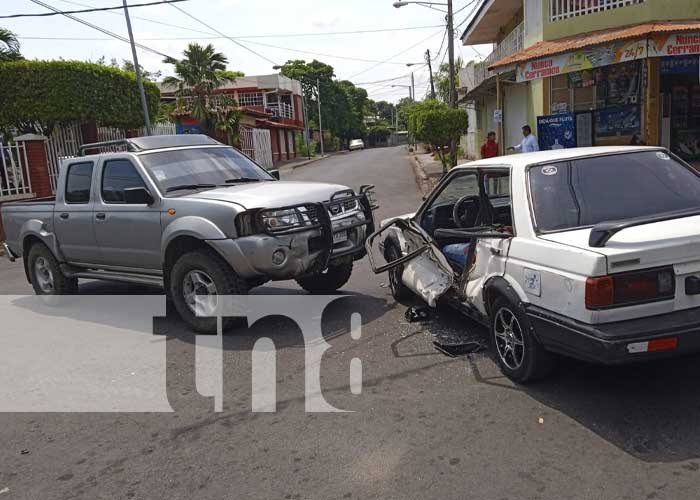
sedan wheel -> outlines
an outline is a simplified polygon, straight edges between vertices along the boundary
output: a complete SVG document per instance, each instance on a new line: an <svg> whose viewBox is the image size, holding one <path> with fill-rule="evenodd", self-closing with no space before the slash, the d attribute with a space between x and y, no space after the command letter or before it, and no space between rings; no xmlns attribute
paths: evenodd
<svg viewBox="0 0 700 500"><path fill-rule="evenodd" d="M494 318L494 333L496 348L498 354L503 364L513 371L518 370L522 365L525 353L525 347L522 329L518 320L513 312L506 308L499 309Z"/></svg>

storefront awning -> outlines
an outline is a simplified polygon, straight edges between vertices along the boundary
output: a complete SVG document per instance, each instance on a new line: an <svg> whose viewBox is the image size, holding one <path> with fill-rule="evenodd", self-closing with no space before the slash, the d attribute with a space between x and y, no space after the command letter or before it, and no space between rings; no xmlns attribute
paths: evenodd
<svg viewBox="0 0 700 500"><path fill-rule="evenodd" d="M662 35L677 32L700 31L700 21L696 20L686 21L664 21L640 24L631 26L594 31L558 39L539 42L518 52L505 57L493 63L488 69L497 69L538 59L567 53L590 47L619 41L645 38L655 35Z"/></svg>

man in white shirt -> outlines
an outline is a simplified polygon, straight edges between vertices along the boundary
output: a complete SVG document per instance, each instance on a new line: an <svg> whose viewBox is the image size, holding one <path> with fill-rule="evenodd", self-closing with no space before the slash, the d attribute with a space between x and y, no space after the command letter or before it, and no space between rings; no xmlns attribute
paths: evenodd
<svg viewBox="0 0 700 500"><path fill-rule="evenodd" d="M539 147L537 138L532 134L530 125L526 125L522 127L523 136L524 137L521 143L517 145L508 148L509 151L517 150L523 152L523 153L539 151Z"/></svg>

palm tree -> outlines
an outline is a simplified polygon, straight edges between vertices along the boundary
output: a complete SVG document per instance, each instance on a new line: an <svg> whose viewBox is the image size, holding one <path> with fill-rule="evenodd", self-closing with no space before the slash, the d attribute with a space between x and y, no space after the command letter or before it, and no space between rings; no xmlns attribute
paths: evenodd
<svg viewBox="0 0 700 500"><path fill-rule="evenodd" d="M0 28L0 62L20 60L22 59L20 52L20 44L15 34L7 29Z"/></svg>
<svg viewBox="0 0 700 500"><path fill-rule="evenodd" d="M211 43L204 47L196 43L190 43L183 53L184 58L180 60L168 57L164 59L165 63L174 65L176 76L164 78L163 83L177 88L178 108L185 108L192 117L207 125L211 125L213 107L209 101L215 90L227 82L231 81L231 77L226 72L226 67L228 60L224 54L216 51Z"/></svg>

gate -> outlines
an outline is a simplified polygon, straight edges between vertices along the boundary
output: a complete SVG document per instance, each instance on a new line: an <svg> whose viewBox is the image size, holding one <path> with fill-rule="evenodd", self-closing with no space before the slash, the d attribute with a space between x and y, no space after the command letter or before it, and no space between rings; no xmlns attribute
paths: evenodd
<svg viewBox="0 0 700 500"><path fill-rule="evenodd" d="M273 168L271 141L270 131L266 129L261 129L246 127L240 127L241 151L265 169L269 170Z"/></svg>
<svg viewBox="0 0 700 500"><path fill-rule="evenodd" d="M51 135L45 143L45 148L49 170L52 190L55 194L60 161L65 158L71 158L77 156L79 151L79 147L83 142L80 125L77 122L69 124L55 127Z"/></svg>
<svg viewBox="0 0 700 500"><path fill-rule="evenodd" d="M6 145L0 144L0 200L5 200L32 194L31 181L28 166L26 148L24 143L17 143Z"/></svg>

